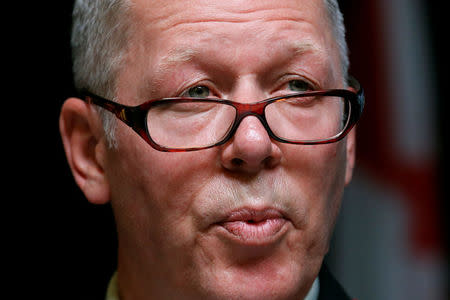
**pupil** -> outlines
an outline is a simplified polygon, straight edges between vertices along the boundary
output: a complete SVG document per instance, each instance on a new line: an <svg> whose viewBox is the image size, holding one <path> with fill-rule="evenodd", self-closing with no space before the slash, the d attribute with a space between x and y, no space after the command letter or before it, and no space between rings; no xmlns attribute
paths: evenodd
<svg viewBox="0 0 450 300"><path fill-rule="evenodd" d="M293 80L289 82L289 88L293 91L307 91L308 89L308 84L306 82L299 80Z"/></svg>
<svg viewBox="0 0 450 300"><path fill-rule="evenodd" d="M189 96L192 97L198 97L205 98L209 96L209 88L205 86L196 86L190 89L189 90Z"/></svg>

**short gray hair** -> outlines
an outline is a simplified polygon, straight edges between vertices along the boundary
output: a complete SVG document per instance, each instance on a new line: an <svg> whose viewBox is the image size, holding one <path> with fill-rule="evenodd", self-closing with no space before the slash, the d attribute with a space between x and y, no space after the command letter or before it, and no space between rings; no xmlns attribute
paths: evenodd
<svg viewBox="0 0 450 300"><path fill-rule="evenodd" d="M71 41L74 79L74 85L77 90L81 90L85 89L111 99L115 99L116 95L117 79L127 53L128 35L130 28L130 23L127 19L131 6L128 0L76 0L74 4ZM106 136L108 142L111 147L117 146L114 134L116 121L114 117L103 109L99 109L102 118Z"/></svg>
<svg viewBox="0 0 450 300"><path fill-rule="evenodd" d="M71 44L72 48L74 83L77 90L86 89L110 99L116 99L117 79L128 49L128 41L131 26L129 18L129 13L132 6L129 0L76 0L74 6ZM334 36L340 55L341 69L345 84L349 65L347 44L345 38L345 28L343 18L337 0L323 0L328 14L331 29ZM102 119L106 137L110 147L116 147L115 130L116 121L113 115L100 109Z"/></svg>
<svg viewBox="0 0 450 300"><path fill-rule="evenodd" d="M344 23L344 18L342 13L339 7L337 0L324 0L325 6L327 10L331 28L335 41L337 45L340 57L341 69L344 80L344 84L347 84L349 64L348 46L346 40L346 31Z"/></svg>

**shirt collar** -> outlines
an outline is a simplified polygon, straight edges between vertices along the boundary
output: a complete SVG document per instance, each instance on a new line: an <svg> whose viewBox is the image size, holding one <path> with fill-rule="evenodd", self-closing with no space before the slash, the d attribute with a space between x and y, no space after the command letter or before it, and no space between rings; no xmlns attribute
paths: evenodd
<svg viewBox="0 0 450 300"><path fill-rule="evenodd" d="M304 299L305 300L318 300L319 292L320 288L319 279L318 276L313 283L313 284L310 289L307 295Z"/></svg>
<svg viewBox="0 0 450 300"><path fill-rule="evenodd" d="M120 300L119 298L117 280L117 272L115 272L112 277L109 283L105 300ZM319 285L319 278L317 277L313 283L313 284L304 300L318 300L320 286Z"/></svg>
<svg viewBox="0 0 450 300"><path fill-rule="evenodd" d="M112 277L110 281L108 286L105 300L120 300L119 297L117 281L117 272L115 272Z"/></svg>

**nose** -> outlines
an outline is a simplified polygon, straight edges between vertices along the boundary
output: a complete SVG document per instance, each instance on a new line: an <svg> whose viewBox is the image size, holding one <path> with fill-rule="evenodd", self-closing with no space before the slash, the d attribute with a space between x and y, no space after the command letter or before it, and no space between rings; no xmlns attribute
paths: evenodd
<svg viewBox="0 0 450 300"><path fill-rule="evenodd" d="M231 171L238 171L248 173L257 173L262 170L276 167L279 163L281 159L281 151L275 143L271 139L263 125L257 117L253 116L246 116L241 122L230 142L225 145L221 154L221 160L223 167Z"/></svg>

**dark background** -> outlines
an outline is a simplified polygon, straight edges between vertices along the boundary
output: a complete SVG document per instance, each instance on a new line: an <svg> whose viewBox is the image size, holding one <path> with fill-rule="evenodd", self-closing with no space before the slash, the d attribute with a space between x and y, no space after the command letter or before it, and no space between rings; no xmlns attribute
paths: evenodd
<svg viewBox="0 0 450 300"><path fill-rule="evenodd" d="M70 46L70 32L72 1L57 1L47 7L23 7L12 10L9 25L15 28L18 24L25 23L16 33L8 34L5 44L13 65L12 70L6 69L8 95L4 107L5 111L14 116L14 120L8 120L13 137L3 143L15 157L13 167L8 170L11 183L7 180L5 188L12 190L13 208L3 210L12 229L7 231L12 235L11 257L18 254L19 259L6 257L13 265L14 273L10 276L20 282L15 291L19 300L22 293L28 292L33 283L38 283L32 292L47 298L64 299L103 299L106 286L116 266L117 244L112 213L110 205L96 206L88 203L74 182L65 158L58 127L58 121L61 105L66 98L75 95L72 80ZM436 177L439 214L439 236L444 254L448 249L448 206L449 190L445 181L448 147L446 143L448 136L447 104L449 97L447 92L449 80L448 71L449 64L448 21L443 1L424 1L426 19L429 24L437 82L438 96L434 104L438 113L434 126L438 136ZM367 30L365 15L370 13L361 1L341 0L341 7L345 17L348 34L348 41L351 52L352 72L365 86L371 79L363 61L358 61L358 41L353 40Z"/></svg>

